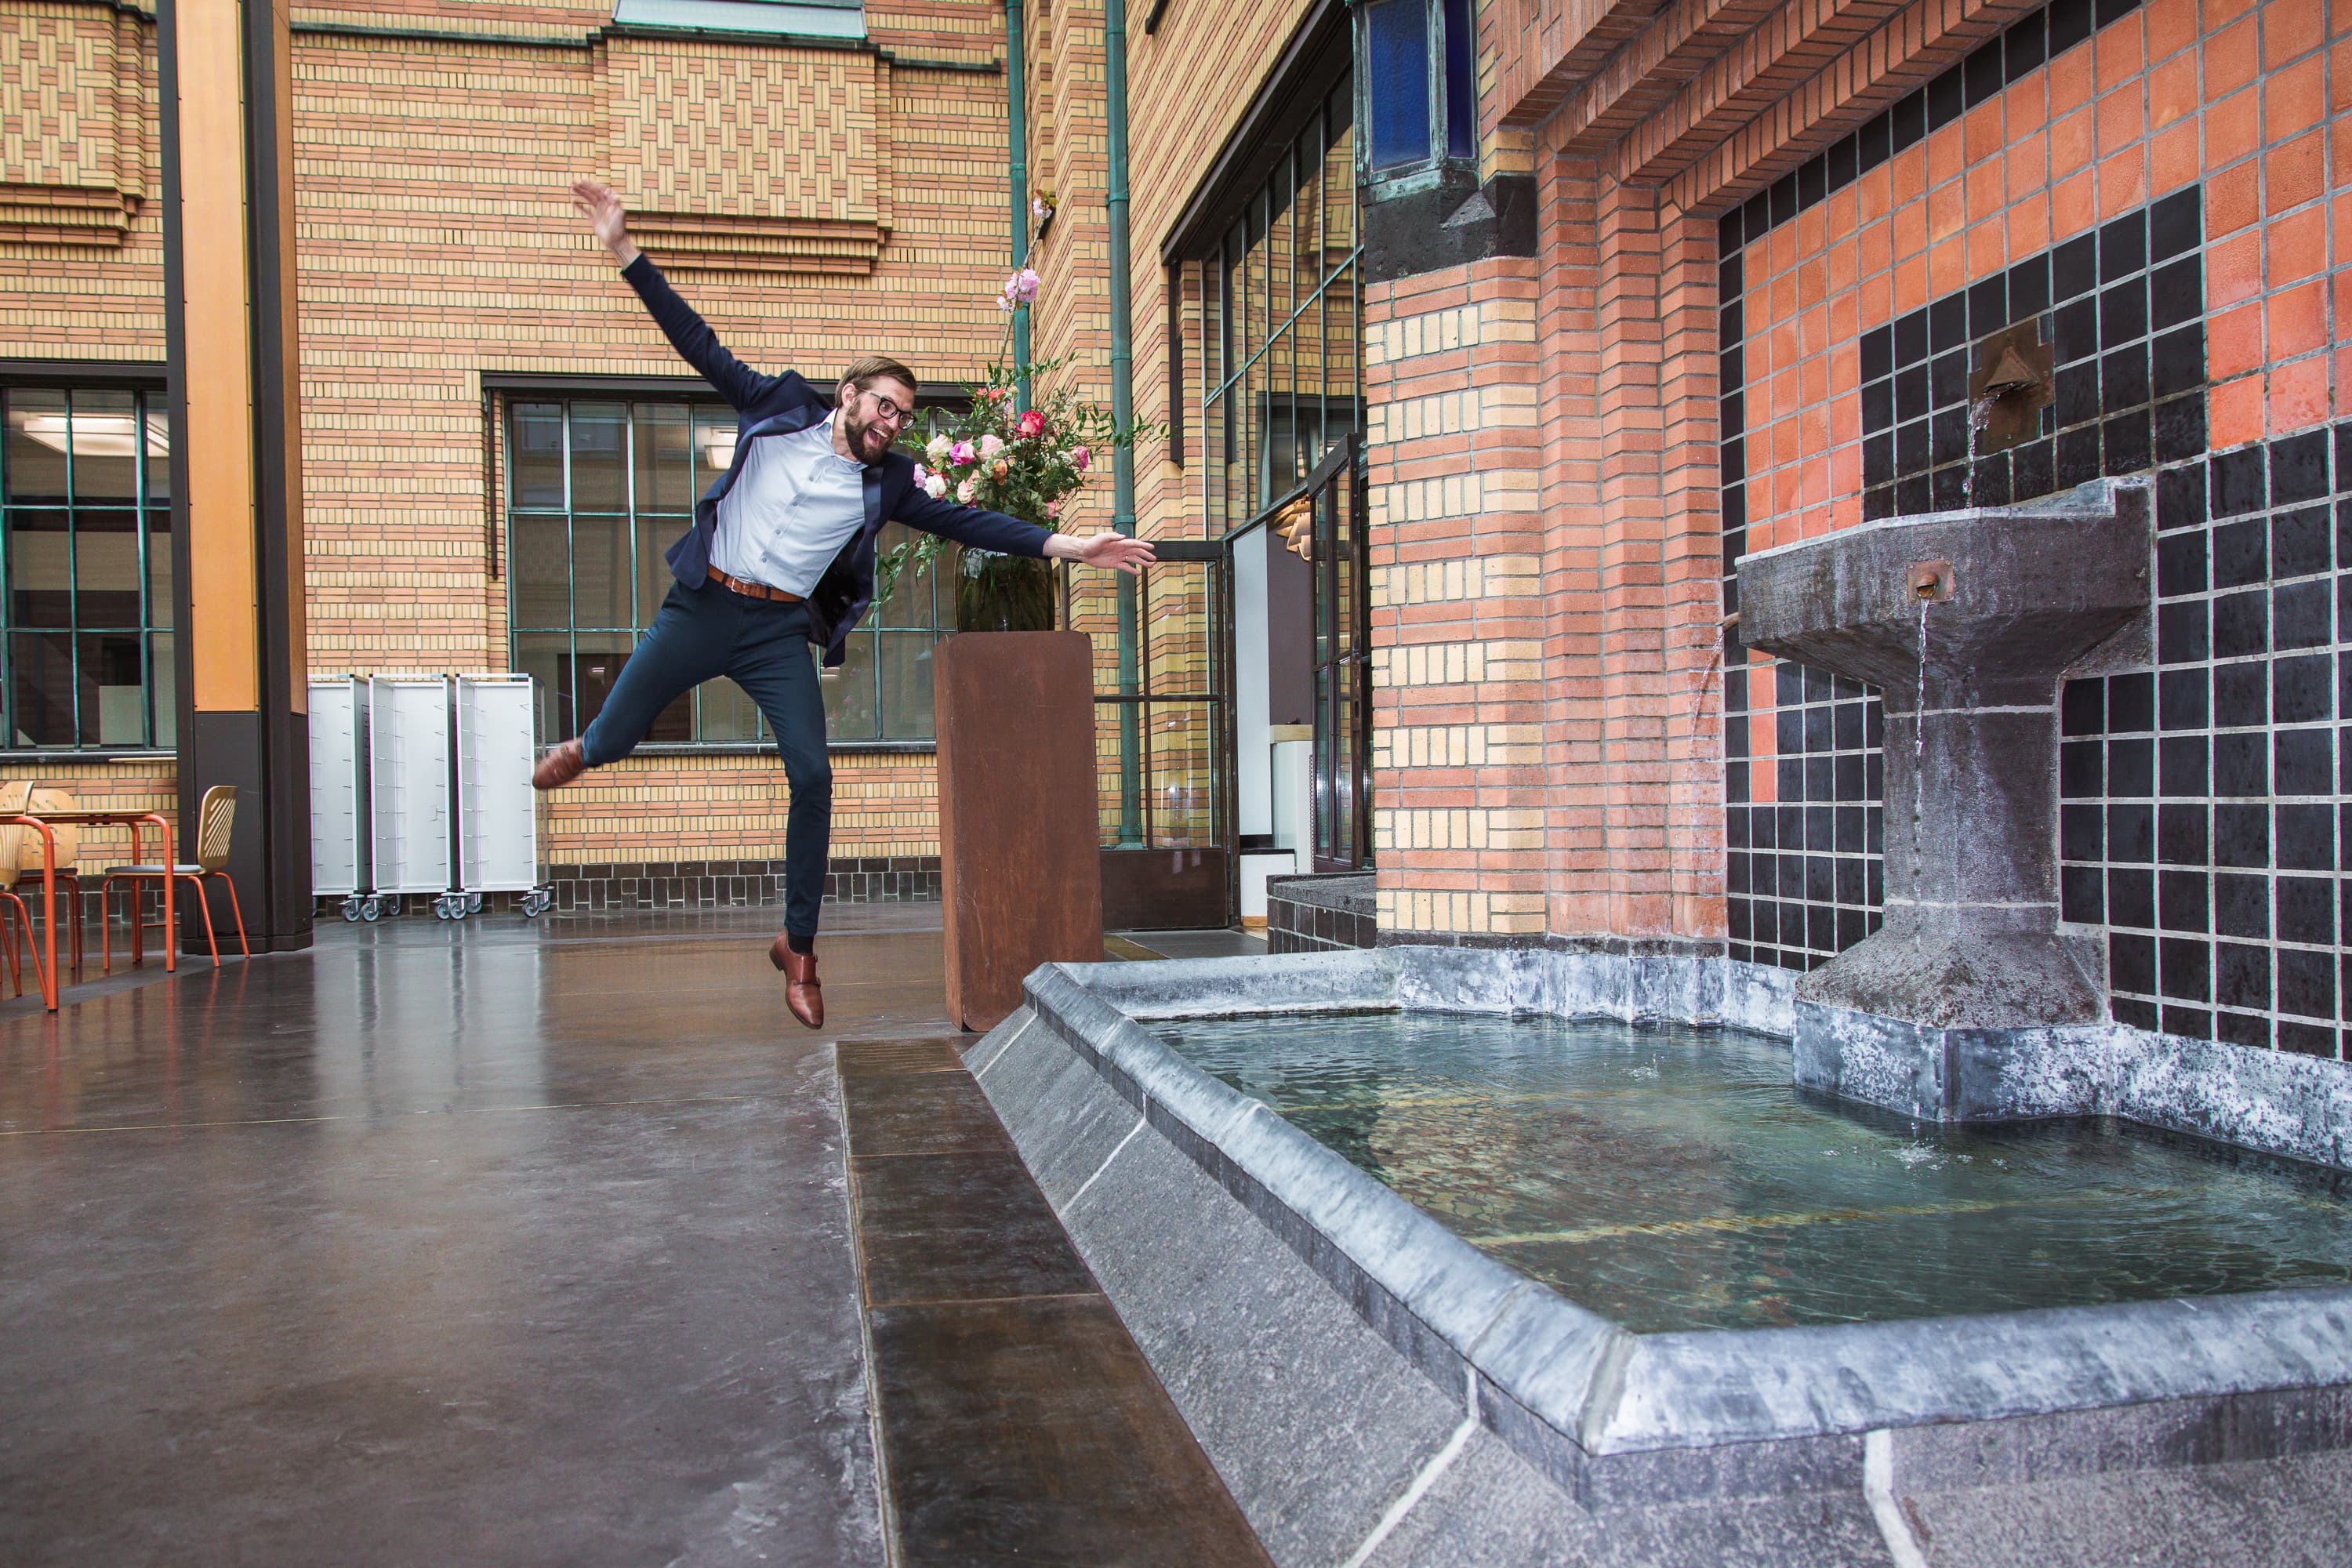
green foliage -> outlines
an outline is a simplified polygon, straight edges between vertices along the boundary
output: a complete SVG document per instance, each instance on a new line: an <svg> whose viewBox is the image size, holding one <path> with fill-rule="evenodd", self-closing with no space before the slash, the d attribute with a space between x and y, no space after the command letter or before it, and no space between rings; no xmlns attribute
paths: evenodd
<svg viewBox="0 0 2352 1568"><path fill-rule="evenodd" d="M1018 386L1024 379L1038 390L1072 363L1073 355L1024 364L997 360L985 366L985 380L971 388L969 404L938 433L919 441L910 430L900 443L917 459L919 482L939 499L1004 513L1059 532L1083 502L1082 490L1110 452L1155 432L1159 426L1136 420L1122 428L1107 407L1082 400L1067 386L1038 391L1027 413L1016 413ZM883 553L877 563L876 603L887 603L905 572L924 570L954 547L950 541L914 530L912 539Z"/></svg>

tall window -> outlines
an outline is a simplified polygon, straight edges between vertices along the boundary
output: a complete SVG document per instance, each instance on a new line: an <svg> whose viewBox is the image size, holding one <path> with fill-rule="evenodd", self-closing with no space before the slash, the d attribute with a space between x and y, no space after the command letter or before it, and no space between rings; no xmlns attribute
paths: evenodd
<svg viewBox="0 0 2352 1568"><path fill-rule="evenodd" d="M694 501L731 461L738 421L733 411L716 402L540 401L519 398L509 405L506 429L509 593L513 668L539 679L541 732L551 738L577 734L594 719L626 661L652 625L673 582L664 553L692 524ZM951 592L927 574L905 578L888 604L876 606L849 637L845 664L823 680L830 738L835 744L925 742L932 739L931 661L934 644L952 627ZM759 744L772 739L755 705L731 682L719 679L682 696L658 718L646 739L649 744ZM905 536L894 522L881 535L885 551Z"/></svg>
<svg viewBox="0 0 2352 1568"><path fill-rule="evenodd" d="M1203 363L1202 432L1210 535L1215 538L1245 521L1301 482L1330 447L1358 430L1360 421L1359 243L1357 232L1355 155L1348 89L1342 87L1297 138L1223 239L1201 262Z"/></svg>
<svg viewBox="0 0 2352 1568"><path fill-rule="evenodd" d="M5 625L5 721L7 747L76 750L169 748L175 742L168 423L162 392L52 385L0 389L5 439L0 439L0 573L5 574L0 623Z"/></svg>

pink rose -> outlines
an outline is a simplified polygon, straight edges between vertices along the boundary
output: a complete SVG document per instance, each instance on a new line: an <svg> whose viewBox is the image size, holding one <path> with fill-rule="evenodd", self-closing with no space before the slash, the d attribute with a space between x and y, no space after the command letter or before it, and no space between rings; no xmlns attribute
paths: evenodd
<svg viewBox="0 0 2352 1568"><path fill-rule="evenodd" d="M968 441L960 440L955 442L950 449L949 461L958 467L968 466L976 459L972 445Z"/></svg>
<svg viewBox="0 0 2352 1568"><path fill-rule="evenodd" d="M1016 435L1022 438L1034 438L1043 434L1046 425L1045 417L1040 410L1031 409L1021 416L1016 426Z"/></svg>
<svg viewBox="0 0 2352 1568"><path fill-rule="evenodd" d="M1071 449L1069 456L1069 461L1074 468L1081 471L1087 469L1090 459L1088 449L1084 445Z"/></svg>
<svg viewBox="0 0 2352 1568"><path fill-rule="evenodd" d="M975 492L975 484L973 479L966 478L957 486L956 494L958 500L968 505L972 503Z"/></svg>
<svg viewBox="0 0 2352 1568"><path fill-rule="evenodd" d="M995 458L1004 448L1005 443L1000 437L992 433L982 435L978 446L979 457L984 460Z"/></svg>
<svg viewBox="0 0 2352 1568"><path fill-rule="evenodd" d="M1058 519L1062 507L1062 503L1058 499L1047 502L1045 509L1046 517L1050 520Z"/></svg>
<svg viewBox="0 0 2352 1568"><path fill-rule="evenodd" d="M917 462L913 468L913 479L919 486L924 483L929 475L929 471L922 462Z"/></svg>

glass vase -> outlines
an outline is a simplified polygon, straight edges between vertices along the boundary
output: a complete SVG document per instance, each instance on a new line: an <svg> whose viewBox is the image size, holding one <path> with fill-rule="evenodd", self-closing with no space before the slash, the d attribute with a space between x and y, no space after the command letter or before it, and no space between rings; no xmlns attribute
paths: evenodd
<svg viewBox="0 0 2352 1568"><path fill-rule="evenodd" d="M1005 631L1050 631L1055 621L1055 582L1051 563L1041 559L966 550L956 577L956 621L958 633Z"/></svg>

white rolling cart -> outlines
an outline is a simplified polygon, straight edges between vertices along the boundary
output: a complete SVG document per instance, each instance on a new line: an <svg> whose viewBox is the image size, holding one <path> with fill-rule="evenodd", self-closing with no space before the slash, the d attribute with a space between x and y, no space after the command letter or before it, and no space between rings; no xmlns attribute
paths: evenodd
<svg viewBox="0 0 2352 1568"><path fill-rule="evenodd" d="M395 915L404 894L429 894L444 903L453 889L450 811L452 764L447 679L440 676L374 676L368 680L369 769L373 891Z"/></svg>
<svg viewBox="0 0 2352 1568"><path fill-rule="evenodd" d="M485 894L503 891L521 894L517 906L527 918L535 916L551 905L551 889L540 884L537 873L537 793L530 782L534 764L536 694L532 677L521 674L457 676L454 684L454 732L457 746L455 831L459 893L451 894L437 910L448 919L480 911Z"/></svg>
<svg viewBox="0 0 2352 1568"><path fill-rule="evenodd" d="M367 729L368 686L358 677L312 677L308 683L311 855L313 895L342 898L341 912L345 921L374 921L382 910L371 889Z"/></svg>

